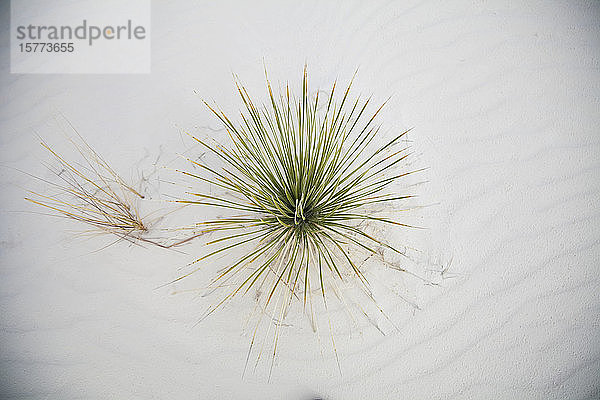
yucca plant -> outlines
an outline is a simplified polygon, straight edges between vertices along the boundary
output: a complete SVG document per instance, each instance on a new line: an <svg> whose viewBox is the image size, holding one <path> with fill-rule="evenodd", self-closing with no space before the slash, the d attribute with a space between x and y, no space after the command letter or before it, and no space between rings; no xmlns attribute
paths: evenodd
<svg viewBox="0 0 600 400"><path fill-rule="evenodd" d="M165 248L170 248L186 242L197 236L176 240L161 237L155 238L149 236L149 216L141 217L139 209L139 202L146 197L123 180L113 169L108 162L89 145L69 122L76 137L67 137L76 155L68 159L59 153L44 141L40 144L52 155L53 161L45 165L52 171L55 179L44 179L38 176L27 174L46 184L43 192L29 191L30 195L24 199L44 208L49 215L61 217L80 222L91 228L88 233L106 233L117 237L116 241L124 241L135 244L150 244ZM79 161L72 161L78 157Z"/></svg>
<svg viewBox="0 0 600 400"><path fill-rule="evenodd" d="M355 254L355 250L376 254L384 249L398 253L404 253L385 240L368 233L365 224L372 223L400 227L411 226L396 219L373 213L374 206L405 201L413 196L407 193L399 193L393 184L421 169L402 169L409 153L403 138L408 131L398 133L379 146L374 146L381 128L374 122L383 105L368 114L370 100L350 99L351 82L339 97L334 84L326 99L309 91L305 67L299 97L293 96L288 85L275 94L267 78L268 98L266 104L256 105L244 87L236 80L237 88L245 109L236 122L214 106L205 103L227 130L232 144L226 146L193 137L219 160L219 166L196 160L188 160L196 167L196 172L180 171L208 189L187 192L191 198L179 200L179 203L209 206L226 211L224 216L199 222L195 226L213 234L213 240L206 243L207 252L189 265L194 265L226 254L234 259L211 282L213 288L231 288L207 310L203 319L236 295L256 288L260 315L253 333L248 358L252 352L258 328L264 315L274 323L271 369L275 358L280 327L293 300L297 299L314 321L313 293L318 293L326 309L328 298L328 281L356 279L370 298L369 283ZM197 265L174 281L179 281L204 267Z"/></svg>

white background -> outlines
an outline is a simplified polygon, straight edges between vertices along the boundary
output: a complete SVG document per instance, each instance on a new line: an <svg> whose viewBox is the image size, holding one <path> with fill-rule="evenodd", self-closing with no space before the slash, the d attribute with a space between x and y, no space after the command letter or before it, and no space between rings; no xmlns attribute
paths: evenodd
<svg viewBox="0 0 600 400"><path fill-rule="evenodd" d="M0 127L0 324L0 398L118 399L207 398L271 399L323 397L329 399L587 399L600 397L600 283L599 279L600 73L600 7L597 2L568 1L435 1L183 2L154 2L152 10L152 74L142 75L10 75L8 44L9 6L3 1ZM310 330L302 324L289 329L269 385L263 368L241 380L248 339L241 331L246 309L231 307L193 328L207 301L187 294L171 295L173 288L153 289L178 275L176 270L200 250L190 247L191 256L118 244L96 253L106 238L83 239L72 232L82 227L36 214L22 199L33 180L11 167L47 176L38 159L44 159L35 133L56 144L62 139L54 117L63 112L97 150L127 178L137 180L159 154L166 159L188 148L179 133L179 126L207 136L220 126L205 110L194 90L232 113L240 107L230 73L238 73L252 92L261 95L266 63L272 80L296 82L306 61L313 86L327 88L336 78L347 80L358 66L357 92L374 95L379 102L393 96L380 120L390 131L416 126L411 138L421 154L419 162L429 167L426 200L439 204L431 209L429 238L418 239L433 261L451 262L454 277L426 295L412 292L422 309L402 319L400 331L377 337L369 330L340 336L341 378L330 350L321 355ZM405 307L399 298L391 296L383 301L393 310Z"/></svg>

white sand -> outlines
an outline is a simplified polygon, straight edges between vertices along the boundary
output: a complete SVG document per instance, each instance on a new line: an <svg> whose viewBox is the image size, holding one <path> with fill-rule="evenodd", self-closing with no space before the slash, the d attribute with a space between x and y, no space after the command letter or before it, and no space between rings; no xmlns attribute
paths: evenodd
<svg viewBox="0 0 600 400"><path fill-rule="evenodd" d="M428 237L418 239L434 264L451 262L453 277L437 288L410 289L421 308L412 315L402 300L391 295L381 301L401 320L400 330L383 337L370 329L339 335L339 353L344 376L340 377L328 346L321 356L310 328L301 323L287 329L270 385L263 367L241 380L248 341L241 328L248 311L241 301L192 328L209 300L154 287L177 276L177 268L189 261L198 248L190 247L191 256L118 244L95 254L107 238L80 239L68 231L82 228L69 222L17 211L35 211L21 199L32 179L6 167L0 168L0 354L0 397L10 399L268 399L324 397L330 399L600 399L600 282L598 277L600 234L598 199L600 191L600 5L596 2L442 2L250 2L242 5L232 2L156 2L153 6L152 75L10 75L8 61L8 1L2 4L1 122L0 153L1 165L44 174L37 158L45 158L37 143L36 131L50 141L61 141L53 118L62 111L126 178L137 179L162 147L165 158L185 149L175 125L206 134L219 125L203 108L193 89L232 112L239 107L230 73L237 72L253 92L262 94L264 58L273 80L296 79L307 61L313 85L326 87L337 77L344 81L360 66L356 90L381 100L394 95L380 121L392 131L412 126L420 163L431 167L423 199L441 204L430 209Z"/></svg>

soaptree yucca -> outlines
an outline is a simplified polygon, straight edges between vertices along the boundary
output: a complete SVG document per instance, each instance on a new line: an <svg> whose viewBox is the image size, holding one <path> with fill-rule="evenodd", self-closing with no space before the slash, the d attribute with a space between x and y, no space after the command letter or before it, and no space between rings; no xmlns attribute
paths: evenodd
<svg viewBox="0 0 600 400"><path fill-rule="evenodd" d="M189 160L195 166L195 172L179 171L197 180L199 190L188 191L189 198L178 202L215 207L225 211L224 216L196 223L206 232L211 232L214 239L206 243L206 253L192 263L197 266L174 281L182 279L203 268L202 263L226 255L233 258L217 275L212 282L215 288L227 288L227 292L208 309L206 317L234 296L256 288L260 315L267 315L274 324L273 359L277 348L278 331L293 300L299 301L308 315L313 315L313 295L317 292L323 305L327 306L327 281L354 278L368 292L369 282L354 255L356 249L374 254L383 249L394 252L403 253L387 241L364 230L365 223L404 227L411 226L394 218L373 213L374 205L391 204L408 200L413 195L398 192L396 183L408 175L421 170L407 169L404 162L410 154L403 138L408 130L382 140L378 135L380 127L374 122L383 105L369 113L370 100L350 99L351 82L339 96L334 85L324 100L318 92L310 93L305 68L299 97L294 96L287 85L276 93L267 79L268 98L266 104L256 105L243 85L236 83L244 108L237 123L213 105L206 104L226 128L231 141L229 146L194 137L218 162ZM249 356L252 350L261 317L254 330Z"/></svg>
<svg viewBox="0 0 600 400"><path fill-rule="evenodd" d="M68 123L74 133L74 137L66 136L72 147L68 158L60 153L42 140L41 144L52 157L53 161L44 164L52 173L52 177L46 179L27 173L45 185L42 191L30 191L25 200L44 208L47 214L79 222L91 229L85 233L94 234L109 234L117 238L110 244L122 241L138 245L149 244L164 248L175 247L194 239L195 235L182 240L159 236L153 237L150 227L153 221L149 221L148 215L142 216L139 210L140 202L146 197L120 177L107 161L87 143L72 125ZM159 220L165 213L154 219Z"/></svg>
<svg viewBox="0 0 600 400"><path fill-rule="evenodd" d="M91 148L75 130L77 140L69 138L70 143L83 161L77 162L66 158L42 140L41 144L52 156L55 162L47 165L48 169L53 172L55 179L51 180L33 176L46 184L45 192L37 192L29 191L30 195L25 200L43 207L52 215L78 221L93 227L95 231L113 234L123 241L135 242L148 230L137 209L137 201L145 197L126 183L96 151Z"/></svg>

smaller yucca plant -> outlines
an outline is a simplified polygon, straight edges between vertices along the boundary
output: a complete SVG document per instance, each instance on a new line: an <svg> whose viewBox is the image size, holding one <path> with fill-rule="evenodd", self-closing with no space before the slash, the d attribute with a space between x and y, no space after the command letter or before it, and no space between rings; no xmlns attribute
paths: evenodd
<svg viewBox="0 0 600 400"><path fill-rule="evenodd" d="M227 215L197 223L197 227L220 236L208 242L206 253L190 264L195 264L227 253L234 259L212 280L213 287L234 287L206 311L206 317L238 293L246 293L252 288L257 289L260 313L250 347L250 356L258 328L264 315L276 324L272 349L274 360L280 327L294 298L299 300L312 319L313 309L312 296L315 288L327 308L327 281L344 280L354 276L370 298L369 283L354 253L356 249L373 255L384 249L403 254L384 239L368 234L364 223L375 223L399 227L410 226L396 219L373 213L374 206L405 201L414 196L397 191L393 184L403 178L420 170L401 170L409 154L403 141L406 131L397 134L378 146L373 146L381 128L374 122L383 105L368 115L369 100L349 100L351 82L338 98L335 83L326 99L310 94L305 68L300 96L295 98L287 85L280 93L274 93L267 78L268 104L256 106L242 84L236 83L245 111L241 113L239 122L232 121L225 113L206 103L209 108L220 120L229 134L231 145L225 146L194 138L220 161L222 168L195 160L190 160L199 172L181 172L209 186L209 190L188 192L195 198L183 199L179 203L202 205L230 211ZM200 270L201 265L172 282L178 281Z"/></svg>
<svg viewBox="0 0 600 400"><path fill-rule="evenodd" d="M190 238L166 244L163 238L154 239L148 236L150 223L145 221L149 218L140 216L139 202L146 197L123 180L113 169L108 162L93 149L72 126L76 138L69 137L69 142L79 157L69 157L70 159L79 158L80 162L68 160L42 140L41 145L49 152L54 161L46 165L53 174L55 179L44 179L33 175L29 175L43 182L46 186L43 193L31 191L26 200L47 210L47 214L65 218L83 223L90 227L89 233L106 233L116 236L118 241L122 240L136 244L146 243L165 248L169 248L187 242Z"/></svg>

